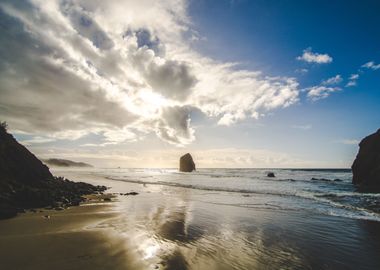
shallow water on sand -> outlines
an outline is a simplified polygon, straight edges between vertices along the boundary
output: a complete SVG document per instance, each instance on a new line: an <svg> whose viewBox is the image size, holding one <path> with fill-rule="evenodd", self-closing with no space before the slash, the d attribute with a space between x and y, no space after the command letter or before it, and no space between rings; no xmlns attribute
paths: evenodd
<svg viewBox="0 0 380 270"><path fill-rule="evenodd" d="M75 180L82 180L112 187L110 192L123 193L133 190L139 192L139 196L118 196L115 204L116 218L95 226L102 228L110 228L125 240L126 249L133 250L136 257L145 265L145 269L380 269L380 220L378 212L379 194L359 194L350 183L351 173L346 170L271 170L277 175L274 179L266 177L266 170L242 169L238 170L218 169L204 169L192 174L178 173L174 170L110 169L55 171L56 175L63 175Z"/></svg>

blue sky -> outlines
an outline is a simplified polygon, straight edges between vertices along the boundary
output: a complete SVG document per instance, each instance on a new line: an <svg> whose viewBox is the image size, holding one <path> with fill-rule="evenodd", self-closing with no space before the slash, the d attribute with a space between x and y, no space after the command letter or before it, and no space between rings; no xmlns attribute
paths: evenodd
<svg viewBox="0 0 380 270"><path fill-rule="evenodd" d="M380 25L378 13L380 5L379 1L365 1L360 3L352 1L243 1L191 1L190 13L198 31L208 39L199 45L198 49L217 58L229 61L237 61L250 68L262 70L274 76L295 76L304 88L319 84L324 80L340 74L343 79L341 91L317 102L302 101L297 105L278 112L262 120L263 126L255 127L254 123L249 127L240 127L254 138L244 140L246 144L255 147L266 145L271 148L297 152L306 156L312 152L320 157L324 156L332 161L337 158L347 159L357 150L356 143L353 142L374 131L380 126L380 113L378 107L380 103L380 76L379 71L361 68L362 65L370 61L380 62L380 28L375 26ZM329 54L333 59L332 63L325 64L305 63L295 59L308 46L314 51ZM360 74L357 85L353 87L344 87L351 74ZM308 69L306 74L297 74L296 69ZM290 129L291 126L310 127L310 129ZM353 145L347 145L351 140Z"/></svg>
<svg viewBox="0 0 380 270"><path fill-rule="evenodd" d="M199 1L172 0L154 4L147 0L122 2L116 1L56 0L45 6L42 0L30 1L2 1L0 26L4 34L0 39L0 114L9 124L16 137L40 157L60 157L89 162L98 166L153 167L176 167L179 154L189 151L193 154L200 167L349 167L357 152L360 139L380 128L380 34L379 1Z"/></svg>

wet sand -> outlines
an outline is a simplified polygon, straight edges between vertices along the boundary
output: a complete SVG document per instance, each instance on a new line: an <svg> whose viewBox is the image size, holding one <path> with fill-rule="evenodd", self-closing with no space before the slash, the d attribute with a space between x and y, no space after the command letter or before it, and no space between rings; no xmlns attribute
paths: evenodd
<svg viewBox="0 0 380 270"><path fill-rule="evenodd" d="M15 218L0 221L0 261L1 269L98 269L135 269L135 262L130 257L124 246L124 240L114 235L109 229L109 223L117 216L112 210L114 202L100 202L96 199L93 201L79 206L60 211L40 209L35 212L28 212Z"/></svg>
<svg viewBox="0 0 380 270"><path fill-rule="evenodd" d="M212 192L156 185L145 185L108 181L106 185L113 187L108 191L116 194L112 202L92 203L62 211L45 211L41 213L27 213L13 219L0 221L0 262L3 269L206 269L376 269L380 269L380 222L313 214L307 211L295 211L279 210L260 203L261 197L257 195L250 197L224 192ZM116 195L137 190L140 195L134 196ZM93 184L105 184L104 180L93 178ZM51 215L50 219L43 218L42 215ZM89 176L79 179L90 181Z"/></svg>

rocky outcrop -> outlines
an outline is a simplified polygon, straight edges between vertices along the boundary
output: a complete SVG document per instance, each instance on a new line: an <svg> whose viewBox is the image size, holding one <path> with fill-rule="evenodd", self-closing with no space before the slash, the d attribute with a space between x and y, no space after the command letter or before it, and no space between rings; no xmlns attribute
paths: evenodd
<svg viewBox="0 0 380 270"><path fill-rule="evenodd" d="M268 177L274 178L275 176L276 175L272 172L268 172L267 174L267 178Z"/></svg>
<svg viewBox="0 0 380 270"><path fill-rule="evenodd" d="M380 128L377 132L368 136L361 141L359 145L359 151L354 162L352 166L353 179L352 180L353 184L363 187L373 187L380 188Z"/></svg>
<svg viewBox="0 0 380 270"><path fill-rule="evenodd" d="M64 207L72 205L77 205L84 200L82 196L83 195L104 191L106 188L102 186L94 186L86 183L74 182L68 180L61 177L55 177L50 173L49 168L38 159L26 148L17 142L11 134L7 133L6 126L4 123L0 123L0 218L8 218L14 216L19 212L23 212L26 209L45 207L49 206L54 208L59 207Z"/></svg>
<svg viewBox="0 0 380 270"><path fill-rule="evenodd" d="M180 157L179 171L184 172L191 172L196 170L194 161L193 160L192 156L188 153Z"/></svg>
<svg viewBox="0 0 380 270"><path fill-rule="evenodd" d="M50 159L43 160L44 163L51 166L62 167L93 167L92 165L82 162L77 162L65 159L52 158Z"/></svg>

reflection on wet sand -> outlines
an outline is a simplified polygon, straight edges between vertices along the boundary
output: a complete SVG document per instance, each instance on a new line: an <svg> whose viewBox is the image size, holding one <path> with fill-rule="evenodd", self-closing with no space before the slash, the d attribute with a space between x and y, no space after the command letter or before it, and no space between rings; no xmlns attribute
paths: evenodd
<svg viewBox="0 0 380 270"><path fill-rule="evenodd" d="M346 265L348 260L354 265L356 260L349 257L354 250L366 257L369 249L374 248L372 258L379 251L378 246L369 247L365 242L367 238L365 234L358 233L366 226L359 226L355 220L313 215L309 216L306 212L296 212L242 208L226 204L222 205L212 204L197 199L205 194L198 195L189 189L179 189L165 188L157 191L157 185L152 193L148 186L143 188L149 191L132 198L120 197L119 208L120 217L105 226L113 226L120 234L125 236L125 249L135 254L134 259L140 261L145 267L135 269L216 269L220 270L235 269L339 269ZM369 265L375 265L379 263L369 260ZM206 196L222 196L218 193ZM347 230L341 230L345 225ZM370 235L375 234L367 230Z"/></svg>
<svg viewBox="0 0 380 270"><path fill-rule="evenodd" d="M199 230L197 230L187 223L188 211L186 206L179 206L175 210L168 213L161 207L157 210L157 214L162 216L155 216L154 221L158 222L156 225L158 235L163 238L170 241L175 241L184 243L196 241L198 239L202 236L202 232Z"/></svg>
<svg viewBox="0 0 380 270"><path fill-rule="evenodd" d="M172 254L164 256L162 259L161 264L162 265L164 269L171 270L187 270L188 268L188 264L183 254L177 248Z"/></svg>
<svg viewBox="0 0 380 270"><path fill-rule="evenodd" d="M202 236L202 232L196 232L189 227L189 223L191 219L190 207L187 198L187 191L181 193L181 197L170 204L159 205L151 210L153 211L146 216L146 229L152 232L153 236L152 238L156 240L159 245L155 246L155 251L157 254L161 254L159 263L157 264L163 269L175 269L177 270L188 269L188 264L183 249L183 245L187 243L194 242Z"/></svg>
<svg viewBox="0 0 380 270"><path fill-rule="evenodd" d="M149 265L157 269L244 269L247 265L256 268L270 264L280 267L290 263L290 265L302 265L302 261L298 258L288 244L273 236L273 232L266 232L263 228L249 231L239 230L235 224L224 224L211 217L207 217L207 224L193 216L192 202L189 191L185 190L170 198L166 197L159 201L151 200L149 205L138 217L134 216L129 219L128 210L125 211L125 225L117 225L128 229L124 234L131 239L137 250L142 254L141 258Z"/></svg>

